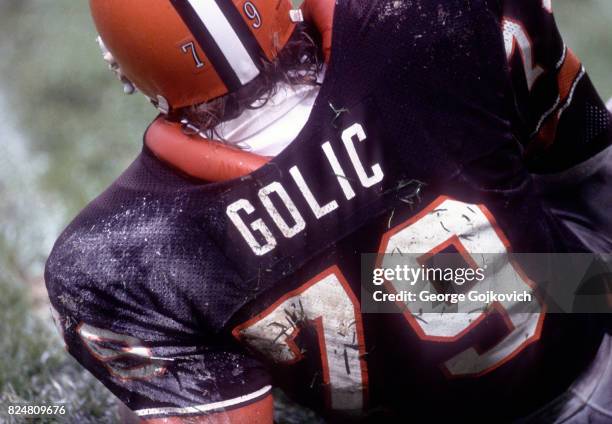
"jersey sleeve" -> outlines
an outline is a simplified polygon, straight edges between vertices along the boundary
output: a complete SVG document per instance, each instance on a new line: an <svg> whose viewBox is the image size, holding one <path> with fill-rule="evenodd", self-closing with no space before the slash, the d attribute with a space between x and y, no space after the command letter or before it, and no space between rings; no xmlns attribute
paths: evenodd
<svg viewBox="0 0 612 424"><path fill-rule="evenodd" d="M611 206L612 156L612 117L597 92L580 60L564 42L555 22L551 1L505 0L502 26L506 53L512 80L518 114L517 133L526 150L526 161L533 174L540 196L555 215L593 252L608 252L612 247L612 218L608 212Z"/></svg>
<svg viewBox="0 0 612 424"><path fill-rule="evenodd" d="M260 362L244 352L224 329L224 324L242 298L239 278L202 229L181 213L186 209L177 187L160 177L151 180L150 172L140 164L130 170L105 193L86 208L59 238L47 262L45 278L55 317L69 353L141 418L199 415L242 407L270 395L270 382L267 371ZM154 190L164 190L171 194L165 207Z"/></svg>
<svg viewBox="0 0 612 424"><path fill-rule="evenodd" d="M553 12L553 3L549 0L504 0L502 27L506 54L512 78L518 113L517 132L526 148L526 155L531 171L540 174L550 174L563 172L579 164L587 162L592 166L595 158L603 159L605 155L597 155L612 144L612 118L603 101L597 92L580 60L565 43L557 27Z"/></svg>
<svg viewBox="0 0 612 424"><path fill-rule="evenodd" d="M164 339L149 337L145 339L133 336L127 330L112 331L86 323L73 316L56 312L56 321L63 332L68 352L138 416L143 419L207 415L244 407L271 395L271 389L266 372L259 363L234 347L220 343L204 343L193 337L191 342L180 339L177 333Z"/></svg>

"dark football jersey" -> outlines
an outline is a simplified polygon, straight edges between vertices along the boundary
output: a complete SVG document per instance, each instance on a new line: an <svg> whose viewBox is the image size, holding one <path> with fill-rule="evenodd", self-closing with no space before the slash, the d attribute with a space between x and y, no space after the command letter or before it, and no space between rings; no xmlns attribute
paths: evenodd
<svg viewBox="0 0 612 424"><path fill-rule="evenodd" d="M441 320L419 321L410 313L370 314L361 312L362 254L391 252L428 253L451 243L470 254L480 253L584 251L584 246L562 227L538 201L522 148L512 129L515 105L502 34L502 12L497 1L349 1L337 3L332 61L309 120L295 141L266 166L242 178L214 184L189 179L160 162L146 147L128 170L69 225L57 242L47 264L45 280L68 351L141 417L188 415L239 407L266 396L274 383L300 402L323 412L388 411L396 415L487 419L494 413L497 421L528 413L566 388L594 355L602 334L586 317L547 315L537 299L529 303L529 314L512 314L512 305L446 324Z"/></svg>
<svg viewBox="0 0 612 424"><path fill-rule="evenodd" d="M588 159L611 145L612 141L612 119L602 100L593 86L580 60L563 41L555 22L552 7L552 0L503 0L503 20L502 24L506 53L510 66L518 113L518 121L515 126L517 135L525 144L530 170L539 173L551 173L563 171Z"/></svg>
<svg viewBox="0 0 612 424"><path fill-rule="evenodd" d="M525 157L530 171L536 174L539 190L545 203L564 224L592 250L604 253L612 251L612 151L612 118L592 84L582 64L570 48L565 45L556 26L550 1L504 0L502 26L506 51L515 95L517 115L513 126L515 133L525 148Z"/></svg>

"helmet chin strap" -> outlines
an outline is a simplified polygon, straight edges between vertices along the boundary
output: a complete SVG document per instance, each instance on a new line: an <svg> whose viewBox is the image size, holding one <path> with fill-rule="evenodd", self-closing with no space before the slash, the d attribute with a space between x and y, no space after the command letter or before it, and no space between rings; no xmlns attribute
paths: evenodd
<svg viewBox="0 0 612 424"><path fill-rule="evenodd" d="M270 158L251 153L210 140L204 138L196 127L188 127L189 123L180 124L168 121L161 115L150 125L145 134L145 144L154 154L157 158L176 169L194 178L210 182L218 182L243 177L253 172L268 162ZM185 132L191 130L191 134Z"/></svg>

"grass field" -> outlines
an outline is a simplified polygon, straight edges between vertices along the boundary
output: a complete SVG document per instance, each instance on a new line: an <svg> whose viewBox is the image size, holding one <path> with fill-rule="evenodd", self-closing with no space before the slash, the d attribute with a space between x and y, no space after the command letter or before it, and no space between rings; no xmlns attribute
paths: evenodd
<svg viewBox="0 0 612 424"><path fill-rule="evenodd" d="M64 417L37 418L34 422L43 423L112 423L117 422L115 399L68 355L58 340L55 330L49 320L33 314L33 305L21 286L5 282L1 285L0 308L0 351L4 357L0 364L0 386L3 390L0 394L0 423L26 422L26 419L8 416L7 405L33 404L40 405L64 405L67 413Z"/></svg>

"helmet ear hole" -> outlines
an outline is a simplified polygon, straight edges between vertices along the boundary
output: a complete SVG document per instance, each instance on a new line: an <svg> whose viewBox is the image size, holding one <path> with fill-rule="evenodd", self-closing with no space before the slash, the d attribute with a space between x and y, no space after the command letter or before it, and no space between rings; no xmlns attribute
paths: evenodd
<svg viewBox="0 0 612 424"><path fill-rule="evenodd" d="M168 102L163 96L159 95L156 98L155 106L160 112L166 115L170 112L170 106Z"/></svg>
<svg viewBox="0 0 612 424"><path fill-rule="evenodd" d="M148 0L90 0L92 16L101 38L100 43L105 60L123 83L125 92L130 93L138 89L164 112L209 101L243 87L260 74L262 56L272 61L288 41L295 27L292 9L291 0L270 0L258 1L230 0L221 2L193 0L152 1ZM187 39L191 43L185 48Z"/></svg>
<svg viewBox="0 0 612 424"><path fill-rule="evenodd" d="M96 40L102 52L103 60L107 63L109 68L121 82L123 85L123 93L129 95L134 94L137 90L135 86L122 72L119 66L114 57L107 48L104 42L99 35Z"/></svg>

